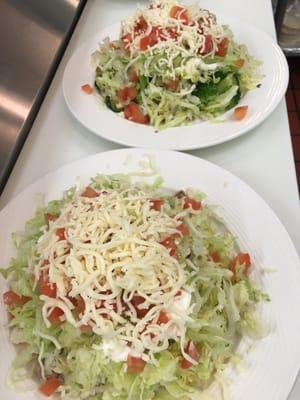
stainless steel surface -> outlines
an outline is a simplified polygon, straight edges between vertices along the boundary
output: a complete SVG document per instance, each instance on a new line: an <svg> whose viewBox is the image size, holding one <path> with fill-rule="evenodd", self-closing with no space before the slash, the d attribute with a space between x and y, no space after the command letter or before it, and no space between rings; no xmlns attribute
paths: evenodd
<svg viewBox="0 0 300 400"><path fill-rule="evenodd" d="M43 98L50 83L51 79L65 46L86 1L78 0L0 0L0 194L5 182L30 128Z"/></svg>
<svg viewBox="0 0 300 400"><path fill-rule="evenodd" d="M277 0L277 4L275 10L275 19L277 35L279 44L287 56L300 56L300 0Z"/></svg>

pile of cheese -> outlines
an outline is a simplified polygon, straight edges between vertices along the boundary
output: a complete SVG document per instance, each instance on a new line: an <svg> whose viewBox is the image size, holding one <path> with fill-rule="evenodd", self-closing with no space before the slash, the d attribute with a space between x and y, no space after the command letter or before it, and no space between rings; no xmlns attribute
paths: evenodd
<svg viewBox="0 0 300 400"><path fill-rule="evenodd" d="M50 326L48 316L56 306L64 312L62 319L79 328L83 325L89 325L95 334L101 336L100 347L106 355L115 361L126 360L129 353L134 356L139 356L147 362L155 362L154 354L168 348L170 338L180 342L183 355L186 325L192 319L188 316L192 312L191 299L191 292L186 283L187 278L183 267L160 242L171 235L180 234L177 228L182 222L181 218L190 211L185 209L179 214L171 217L165 210L165 204L158 211L152 207L151 194L144 190L133 187L125 190L116 190L110 189L100 192L98 197L91 198L83 197L79 191L70 203L64 207L58 219L51 221L49 227L41 237L37 245L37 249L40 259L35 268L36 283L39 278L42 269L49 269L49 282L57 285L57 299L43 295L39 297L43 302L43 316L46 326ZM146 300L138 308L149 310L144 317L139 318L136 309L131 302L134 296L140 296ZM73 299L79 296L84 300L84 310L80 315L75 317ZM158 319L162 311L168 316L168 323L159 324ZM61 241L56 233L56 229L64 229L66 239ZM46 266L44 260L48 262Z"/></svg>
<svg viewBox="0 0 300 400"><path fill-rule="evenodd" d="M121 38L127 34L134 36L133 40L130 44L131 53L134 57L136 51L140 50L140 40L151 33L153 27L159 27L162 33L165 33L164 38L155 45L151 47L146 52L153 53L157 48L161 48L170 53L174 53L175 50L179 50L185 54L191 56L198 56L205 53L204 57L213 56L218 49L218 45L226 35L223 25L217 25L216 16L207 10L201 8L197 5L185 7L175 0L153 0L150 5L138 8L137 12L122 23ZM173 7L182 7L187 13L190 23L186 24L184 20L180 18L180 13L178 18L173 18L169 15ZM135 28L142 17L147 23L147 31L136 33ZM205 52L205 48L207 35L211 37L211 48L209 52ZM169 28L176 32L176 39L169 36Z"/></svg>

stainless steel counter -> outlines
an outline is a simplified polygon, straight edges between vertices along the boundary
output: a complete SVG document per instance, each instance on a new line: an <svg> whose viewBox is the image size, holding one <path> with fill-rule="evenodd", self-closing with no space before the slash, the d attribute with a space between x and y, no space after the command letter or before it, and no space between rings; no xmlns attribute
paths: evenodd
<svg viewBox="0 0 300 400"><path fill-rule="evenodd" d="M31 0L0 0L0 7L0 194L22 146L24 142L52 78L67 43L85 4L86 0L53 0L49 1Z"/></svg>

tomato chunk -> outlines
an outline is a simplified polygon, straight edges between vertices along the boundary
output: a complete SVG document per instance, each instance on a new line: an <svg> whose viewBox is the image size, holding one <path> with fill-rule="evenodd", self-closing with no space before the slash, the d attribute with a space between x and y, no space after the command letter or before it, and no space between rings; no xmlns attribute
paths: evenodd
<svg viewBox="0 0 300 400"><path fill-rule="evenodd" d="M158 211L160 211L163 204L164 204L164 200L162 199L152 199L151 201L150 199L151 205L150 209Z"/></svg>
<svg viewBox="0 0 300 400"><path fill-rule="evenodd" d="M55 307L52 311L48 317L48 319L51 323L51 324L55 326L58 326L63 323L62 322L60 318L64 313L59 307Z"/></svg>
<svg viewBox="0 0 300 400"><path fill-rule="evenodd" d="M55 215L50 213L45 213L44 216L46 224L49 226L50 221L54 221L59 217Z"/></svg>
<svg viewBox="0 0 300 400"><path fill-rule="evenodd" d="M127 359L127 371L130 373L136 373L134 374L140 373L144 370L145 366L145 361L138 357L134 357L130 355L129 355Z"/></svg>
<svg viewBox="0 0 300 400"><path fill-rule="evenodd" d="M98 197L99 195L92 187L88 186L87 186L83 192L81 194L82 197L93 198Z"/></svg>
<svg viewBox="0 0 300 400"><path fill-rule="evenodd" d="M29 297L16 294L14 291L10 290L3 294L3 298L4 304L10 307L11 306L21 306L27 303L27 302L32 299Z"/></svg>
<svg viewBox="0 0 300 400"><path fill-rule="evenodd" d="M172 28L166 28L167 33L170 38L176 40L178 37L178 31L177 33L176 29Z"/></svg>
<svg viewBox="0 0 300 400"><path fill-rule="evenodd" d="M217 252L212 252L214 253L210 253L208 256L209 259L216 263L220 262L221 258L220 259L220 254Z"/></svg>
<svg viewBox="0 0 300 400"><path fill-rule="evenodd" d="M237 256L235 256L231 262L230 268L234 274L233 277L234 282L236 278L236 271L237 267L242 265L244 268L244 270L243 271L245 275L247 275L250 267L251 266L251 262L250 255L247 253L238 253Z"/></svg>
<svg viewBox="0 0 300 400"><path fill-rule="evenodd" d="M180 232L182 236L187 236L189 235L189 231L187 227L183 224L185 223L183 223L179 225L176 229Z"/></svg>
<svg viewBox="0 0 300 400"><path fill-rule="evenodd" d="M187 25L189 24L189 20L187 10L186 11L183 7L177 6L173 6L170 12L170 17L181 21L183 24Z"/></svg>
<svg viewBox="0 0 300 400"><path fill-rule="evenodd" d="M145 50L149 47L150 47L150 41L149 36L144 36L146 37L141 38L139 45L140 46L140 50L144 51Z"/></svg>
<svg viewBox="0 0 300 400"><path fill-rule="evenodd" d="M168 317L167 313L163 312L165 311L160 311L159 317L157 322L159 325L163 324L167 324L165 323L169 322L170 318Z"/></svg>
<svg viewBox="0 0 300 400"><path fill-rule="evenodd" d="M192 341L189 341L185 349L185 351L193 360L197 361L199 360L201 355L197 348ZM185 369L189 368L193 365L191 362L184 358L181 362L181 368Z"/></svg>
<svg viewBox="0 0 300 400"><path fill-rule="evenodd" d="M238 106L240 107L236 107L234 111L234 116L236 120L240 120L244 119L246 115L248 110L248 106Z"/></svg>
<svg viewBox="0 0 300 400"><path fill-rule="evenodd" d="M93 93L93 89L91 85L89 84L84 84L86 85L82 85L81 88L86 94L91 94Z"/></svg>
<svg viewBox="0 0 300 400"><path fill-rule="evenodd" d="M215 54L218 56L223 57L225 57L227 54L229 42L229 39L226 37L222 39L222 40L218 45L218 49Z"/></svg>
<svg viewBox="0 0 300 400"><path fill-rule="evenodd" d="M135 87L127 86L129 87L125 87L119 90L118 90L117 94L120 101L120 102L125 103L129 101L134 100L137 95L137 90Z"/></svg>
<svg viewBox="0 0 300 400"><path fill-rule="evenodd" d="M57 228L55 231L55 233L58 237L60 241L62 240L66 240L65 232L65 228Z"/></svg>
<svg viewBox="0 0 300 400"><path fill-rule="evenodd" d="M155 27L152 27L150 34L141 38L139 43L140 49L141 50L143 51L150 47L151 47L157 44L160 40L164 40L165 39L161 28L157 27L153 26Z"/></svg>
<svg viewBox="0 0 300 400"><path fill-rule="evenodd" d="M76 304L77 302L76 306L79 313L84 313L85 311L85 302L81 296L78 296L76 299Z"/></svg>
<svg viewBox="0 0 300 400"><path fill-rule="evenodd" d="M143 16L141 16L136 24L134 28L134 31L135 35L139 35L147 31L148 25L146 21Z"/></svg>
<svg viewBox="0 0 300 400"><path fill-rule="evenodd" d="M139 308L140 304L144 303L145 301L145 300L142 296L136 295L132 297L131 303L135 309L137 313L137 317L139 318L143 318L148 312L150 308Z"/></svg>
<svg viewBox="0 0 300 400"><path fill-rule="evenodd" d="M176 78L172 80L168 80L165 84L165 85L168 89L172 91L176 91L178 87L179 83L180 82L178 78Z"/></svg>
<svg viewBox="0 0 300 400"><path fill-rule="evenodd" d="M167 248L169 250L169 254L175 258L179 257L178 256L177 246L175 242L175 237L171 236L167 238L160 242L160 244Z"/></svg>
<svg viewBox="0 0 300 400"><path fill-rule="evenodd" d="M142 110L136 103L133 102L129 104L124 108L124 114L125 118L131 121L142 124L148 124L149 122L149 118L146 114L145 116Z"/></svg>
<svg viewBox="0 0 300 400"><path fill-rule="evenodd" d="M184 209L191 208L194 210L198 210L202 209L202 205L201 202L187 196L185 196L184 199L183 203L183 207Z"/></svg>
<svg viewBox="0 0 300 400"><path fill-rule="evenodd" d="M234 62L235 66L239 67L237 68L242 68L244 66L245 62L245 60L243 59L238 59Z"/></svg>
<svg viewBox="0 0 300 400"><path fill-rule="evenodd" d="M209 53L212 49L213 44L212 40L212 36L208 34L208 35L205 36L204 42L204 46L199 51L200 54L205 54Z"/></svg>
<svg viewBox="0 0 300 400"><path fill-rule="evenodd" d="M56 298L57 294L57 288L55 283L50 283L49 280L49 273L48 269L43 269L45 270L41 270L39 279L38 284L39 292L42 296L43 295L53 298Z"/></svg>
<svg viewBox="0 0 300 400"><path fill-rule="evenodd" d="M128 77L131 82L137 82L138 80L138 75L135 69L133 68L135 67L130 67L128 71Z"/></svg>
<svg viewBox="0 0 300 400"><path fill-rule="evenodd" d="M39 391L44 395L47 396L51 396L58 388L58 387L62 385L62 381L57 377L50 377L39 387Z"/></svg>

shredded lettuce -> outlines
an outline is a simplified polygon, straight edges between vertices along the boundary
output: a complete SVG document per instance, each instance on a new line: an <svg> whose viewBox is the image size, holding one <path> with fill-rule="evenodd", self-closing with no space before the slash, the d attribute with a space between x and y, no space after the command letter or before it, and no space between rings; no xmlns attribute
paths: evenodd
<svg viewBox="0 0 300 400"><path fill-rule="evenodd" d="M222 34L230 41L225 55L220 56L215 53L203 55L194 52L190 49L189 38L175 45L172 39L167 46L154 46L142 51L135 49L130 53L124 47L122 37L118 40L105 39L98 50L93 53L92 59L95 70L95 87L109 109L122 115L125 105L121 101L118 92L126 87L134 86L137 92L134 100L150 118L150 123L155 129L160 130L176 126L189 124L197 119L208 120L215 120L220 115L236 106L248 91L253 90L260 85L263 77L260 71L261 62L250 55L246 46L235 41L229 26L220 26L218 31L223 30ZM134 70L137 75L137 82L132 82L128 76L129 70ZM167 83L173 80L178 80L178 85L175 89ZM161 8L166 7L173 2L163 1ZM214 30L210 29L208 37L212 37ZM192 16L195 11L191 10Z"/></svg>
<svg viewBox="0 0 300 400"><path fill-rule="evenodd" d="M46 327L42 315L42 302L39 297L38 290L34 288L32 276L34 265L38 257L35 248L35 244L46 228L44 214L49 213L56 215L73 199L75 192L74 188L64 194L63 199L53 201L36 211L35 216L26 223L24 230L13 236L17 251L16 257L11 261L7 269L1 270L3 276L9 279L10 288L20 296L26 296L31 299L24 304L9 307L9 311L13 317L9 323L11 342L23 346L12 366L10 379L13 384L34 374L43 378L58 374L64 382L60 389L62 399L67 400L81 399L94 400L128 400L208 399L202 393L212 382L216 373L222 370L235 356L236 345L244 334L258 339L263 331L255 312L257 303L268 300L268 296L260 291L247 275L243 265L237 265L234 280L230 262L238 250L235 239L216 216L213 208L202 203L201 213L191 214L183 218L183 223L189 228L189 236L181 238L178 247L178 260L184 267L192 293L193 309L190 322L187 323L186 338L196 345L200 353L200 358L197 364L186 369L181 368L182 353L178 342L170 341L168 349L156 355L155 364L147 364L140 374L129 373L126 369L126 363L112 361L98 348L102 338L92 332L83 333L78 329L65 322L58 326ZM148 191L151 198L163 198L165 210L172 216L182 211L182 195L168 194L161 188L162 179L157 179L152 186L139 183L135 184ZM91 186L100 190L117 190L124 191L133 185L129 176L120 174L111 175L98 175L91 180ZM194 191L187 191L196 201L204 201L204 194ZM214 261L210 256L216 252L220 258Z"/></svg>

